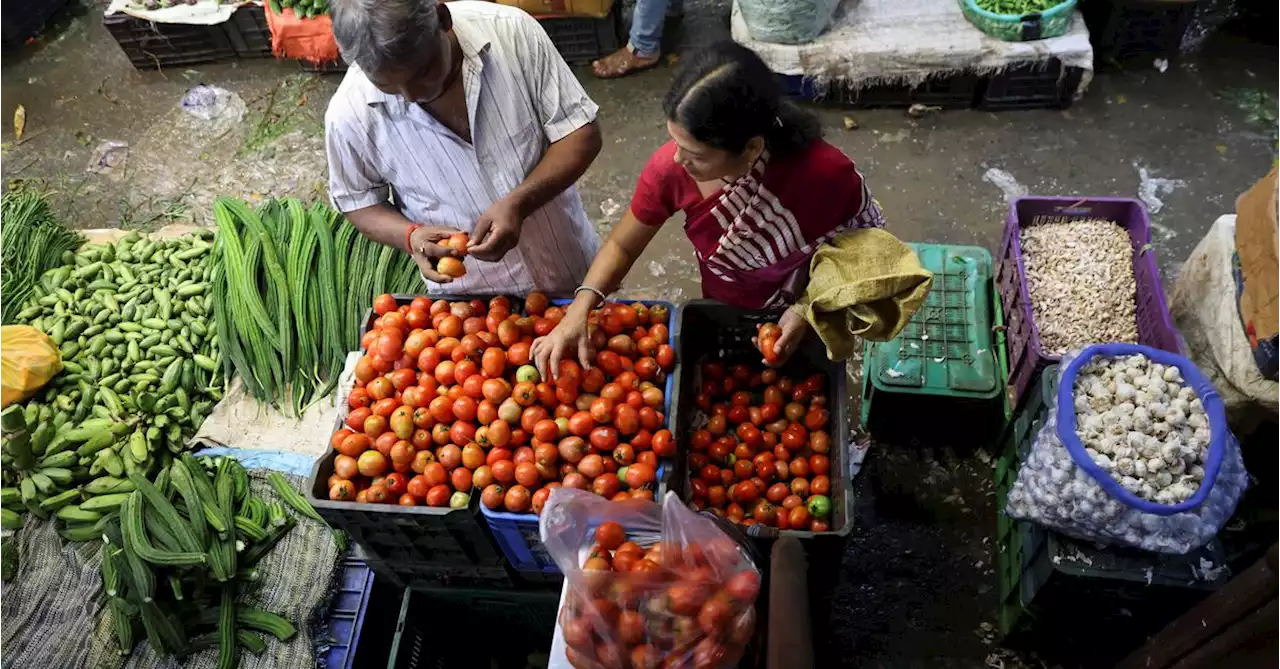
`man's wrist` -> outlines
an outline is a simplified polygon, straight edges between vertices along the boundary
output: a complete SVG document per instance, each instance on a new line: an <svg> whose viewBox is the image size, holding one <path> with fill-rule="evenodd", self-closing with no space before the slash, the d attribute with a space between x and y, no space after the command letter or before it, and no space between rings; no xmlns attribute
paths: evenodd
<svg viewBox="0 0 1280 669"><path fill-rule="evenodd" d="M524 220L533 214L540 207L527 192L523 191L520 187L507 195L506 199L509 206L516 213L517 224L522 224Z"/></svg>

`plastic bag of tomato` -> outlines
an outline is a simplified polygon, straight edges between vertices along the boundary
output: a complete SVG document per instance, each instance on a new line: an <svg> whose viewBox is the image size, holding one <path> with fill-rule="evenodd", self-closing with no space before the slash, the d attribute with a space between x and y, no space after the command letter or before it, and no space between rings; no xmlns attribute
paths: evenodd
<svg viewBox="0 0 1280 669"><path fill-rule="evenodd" d="M631 303L607 303L590 313L589 324L595 365L583 372L576 362L564 361L554 381L541 387L535 406L551 411L560 430L554 433L546 424L544 434L534 436L539 448L550 458L553 443L558 454L559 479L547 481L533 492L529 504L523 503L525 493L514 487L506 487L504 495L517 491L516 505L494 493L482 501L482 512L505 556L518 571L557 574L559 569L539 538L538 515L552 489L559 486L589 490L607 499L654 498L654 493L661 490L677 449L668 421L680 372L673 345L680 332L679 312L669 302L639 301ZM569 301L556 301L546 311L548 319L558 323L560 308Z"/></svg>
<svg viewBox="0 0 1280 669"><path fill-rule="evenodd" d="M756 634L756 604L761 588L761 574L744 547L711 518L692 511L673 493L666 495L661 505L643 501L608 504L576 490L561 490L552 494L541 522L542 538L566 577L549 666L583 669L682 667L712 669L735 667Z"/></svg>

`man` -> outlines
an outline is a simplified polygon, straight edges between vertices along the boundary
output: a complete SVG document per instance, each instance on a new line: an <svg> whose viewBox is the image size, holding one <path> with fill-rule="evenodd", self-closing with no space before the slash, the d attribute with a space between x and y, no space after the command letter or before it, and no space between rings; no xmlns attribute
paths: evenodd
<svg viewBox="0 0 1280 669"><path fill-rule="evenodd" d="M593 74L600 78L617 78L654 67L660 62L661 44L665 22L683 15L683 0L637 0L634 8L628 44L618 51L592 63Z"/></svg>
<svg viewBox="0 0 1280 669"><path fill-rule="evenodd" d="M344 57L351 67L327 108L325 132L333 203L366 237L402 249L414 256L430 291L457 294L523 294L536 290L568 295L580 284L600 244L573 185L600 151L601 139L595 120L597 110L538 23L521 10L485 2L438 3L431 0L331 0L333 31ZM438 241L459 230L470 234L465 276L452 280L435 270L436 259L452 253Z"/></svg>

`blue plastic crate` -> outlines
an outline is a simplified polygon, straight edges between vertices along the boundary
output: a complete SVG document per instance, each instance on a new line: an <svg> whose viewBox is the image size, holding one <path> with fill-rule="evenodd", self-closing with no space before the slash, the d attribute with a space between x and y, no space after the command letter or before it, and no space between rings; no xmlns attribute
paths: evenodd
<svg viewBox="0 0 1280 669"><path fill-rule="evenodd" d="M486 520L496 542L512 567L519 572L539 572L545 574L557 574L561 572L541 542L538 514L520 514L491 510L481 506L481 511ZM673 424L673 409L677 405L675 395L680 387L679 381L682 365L678 357L675 366L667 378L664 394L664 427L669 430ZM673 347L679 339L681 320L679 307L671 302L650 300L610 300L628 304L640 303L648 306L661 305L669 309L669 342ZM657 499L661 499L666 486L666 474L672 470L667 460L659 463L657 474ZM553 305L566 306L572 302L568 299L551 300Z"/></svg>
<svg viewBox="0 0 1280 669"><path fill-rule="evenodd" d="M364 560L348 556L344 561L341 576L327 616L329 633L335 641L325 655L323 664L326 669L353 669L356 665L356 647L361 635L363 625L374 583L374 572Z"/></svg>
<svg viewBox="0 0 1280 669"><path fill-rule="evenodd" d="M549 575L562 573L540 539L539 516L535 514L521 514L491 510L481 506L481 510L500 549L514 569L519 573L535 572ZM661 462L657 471L658 484L655 499L661 500L666 488L665 475L669 469L666 462Z"/></svg>

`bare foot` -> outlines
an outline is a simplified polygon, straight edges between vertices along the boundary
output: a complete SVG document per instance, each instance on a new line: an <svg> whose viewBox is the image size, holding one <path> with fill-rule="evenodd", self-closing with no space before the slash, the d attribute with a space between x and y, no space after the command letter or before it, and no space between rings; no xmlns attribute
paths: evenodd
<svg viewBox="0 0 1280 669"><path fill-rule="evenodd" d="M655 54L651 56L639 56L628 47L624 47L618 51L592 63L593 72L597 77L606 79L622 77L632 73L652 68L660 62L660 54Z"/></svg>

